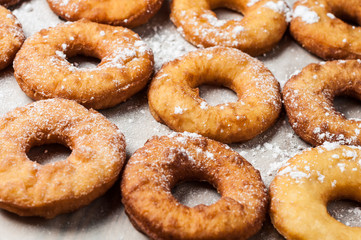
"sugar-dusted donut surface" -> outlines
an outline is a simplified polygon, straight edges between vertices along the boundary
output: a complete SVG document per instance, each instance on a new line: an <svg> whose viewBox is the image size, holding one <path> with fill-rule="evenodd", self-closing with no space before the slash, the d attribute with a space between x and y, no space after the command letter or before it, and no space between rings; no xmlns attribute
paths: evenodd
<svg viewBox="0 0 361 240"><path fill-rule="evenodd" d="M202 47L221 46L237 48L253 56L262 54L272 49L282 38L287 28L288 24L289 9L286 3L282 0L240 0L236 1L230 0L173 0L171 7L171 19L177 27L179 31L188 41L197 46ZM222 7L229 8L244 15L243 20L221 20L217 19L216 14L211 10Z"/></svg>
<svg viewBox="0 0 361 240"><path fill-rule="evenodd" d="M164 0L90 0L47 0L50 7L56 14L67 20L73 21L83 19L87 19L94 22L105 23L103 24L119 25L132 28L144 24L158 12Z"/></svg>
<svg viewBox="0 0 361 240"><path fill-rule="evenodd" d="M261 62L234 48L217 47L195 51L166 64L162 68L156 75L152 81L148 95L149 104L151 112L157 121L165 124L173 130L181 132L185 131L192 132L226 143L250 140L273 125L278 118L281 108L281 100L279 84L272 74ZM208 105L199 95L198 86L204 84L220 85L231 89L238 95L238 101L214 106Z"/></svg>
<svg viewBox="0 0 361 240"><path fill-rule="evenodd" d="M69 212L88 204L108 190L116 180L125 160L125 140L122 134L118 131L117 127L96 111L87 109L73 101L62 99L50 99L32 103L24 107L17 108L0 119L0 207L22 216L41 216L47 218L52 218L59 214ZM66 159L45 165L29 160L26 153L31 147L51 143L59 143L69 147L72 151L71 155Z"/></svg>
<svg viewBox="0 0 361 240"><path fill-rule="evenodd" d="M21 25L13 13L0 5L0 70L10 65L16 54L25 40L25 37Z"/></svg>
<svg viewBox="0 0 361 240"><path fill-rule="evenodd" d="M298 74L292 77L286 84L283 90L283 97L286 110L291 126L300 137L307 142L315 146L327 142L340 142L344 144L357 145L361 145L361 119L348 119L341 113L336 111L332 104L335 97L340 95L353 97L357 99L361 99L361 60L341 60L317 64L311 64L306 67Z"/></svg>
<svg viewBox="0 0 361 240"><path fill-rule="evenodd" d="M64 23L48 29L44 29L27 39L15 59L14 66L16 80L24 92L30 97L35 100L59 97L74 100L89 108L101 109L111 107L126 100L144 87L149 79L153 72L153 53L136 33L128 29L95 23L85 20L72 23ZM97 67L92 69L81 69L68 62L66 59L79 54L94 57L101 60Z"/></svg>
<svg viewBox="0 0 361 240"><path fill-rule="evenodd" d="M224 144L205 138L193 133L174 133L168 136L154 137L148 141L145 146L136 151L129 161L124 172L121 185L123 202L127 214L135 227L153 239L161 240L172 239L197 239L201 240L212 239L247 239L260 230L265 217L268 199L265 187L257 170L237 153ZM218 190L222 197L218 202L209 206L199 205L192 208L181 204L173 197L171 190L179 181L196 180L209 182Z"/></svg>
<svg viewBox="0 0 361 240"><path fill-rule="evenodd" d="M350 59L361 58L361 28L350 24L342 20L357 22L359 26L361 23L361 0L300 0L295 3L293 9L293 19L290 26L290 31L296 40L305 48L312 53L326 60L341 59Z"/></svg>
<svg viewBox="0 0 361 240"><path fill-rule="evenodd" d="M271 200L270 214L273 223L276 228L286 239L293 240L318 240L322 239L333 240L356 240L361 239L361 228L348 226L338 221L329 214L327 208L327 204L334 200L352 200L361 202L361 148L352 146L342 146L337 143L327 143L316 148L307 150L288 161L285 166L280 169L270 188Z"/></svg>

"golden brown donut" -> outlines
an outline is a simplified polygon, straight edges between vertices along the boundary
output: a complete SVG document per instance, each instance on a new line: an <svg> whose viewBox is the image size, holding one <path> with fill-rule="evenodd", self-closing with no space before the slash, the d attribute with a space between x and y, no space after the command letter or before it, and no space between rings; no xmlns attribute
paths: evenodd
<svg viewBox="0 0 361 240"><path fill-rule="evenodd" d="M128 29L94 23L84 20L76 22L60 24L53 28L42 30L26 40L23 46L17 55L14 63L15 77L23 91L30 97L35 100L59 97L74 100L89 108L101 109L111 107L126 100L144 87L149 79L153 72L153 55L151 51L136 33ZM102 60L96 68L90 69L79 69L65 59L79 54L95 57Z"/></svg>
<svg viewBox="0 0 361 240"><path fill-rule="evenodd" d="M340 18L352 20L361 25L361 0L302 0L295 3L293 9L294 9L293 20L291 21L290 30L294 38L305 48L312 53L326 60L339 59L355 59L361 57L361 28L353 26L341 20Z"/></svg>
<svg viewBox="0 0 361 240"><path fill-rule="evenodd" d="M50 7L57 15L67 20L74 21L82 19L87 19L91 21L107 24L115 25L119 25L131 28L144 24L158 12L164 0L90 0L47 0Z"/></svg>
<svg viewBox="0 0 361 240"><path fill-rule="evenodd" d="M356 240L361 239L361 228L347 226L328 215L327 204L333 200L344 199L349 199L361 202L361 149L358 147L341 146L334 143L328 143L317 148L308 150L292 158L284 167L280 169L270 188L271 200L270 214L273 223L277 230L288 240L319 240L323 239L332 240Z"/></svg>
<svg viewBox="0 0 361 240"><path fill-rule="evenodd" d="M14 58L17 51L19 50L25 39L25 37L21 25L12 12L1 6L0 7L0 70L5 68L11 63Z"/></svg>
<svg viewBox="0 0 361 240"><path fill-rule="evenodd" d="M361 120L351 119L347 119L340 113L335 110L333 106L333 101L336 96L343 95L350 96L361 100L361 60L342 60L318 64L311 64L304 68L299 74L292 77L286 84L283 90L283 94L284 102L289 121L295 132L305 141L315 146L323 143L327 141L332 142L337 141L343 144L357 145L361 145Z"/></svg>
<svg viewBox="0 0 361 240"><path fill-rule="evenodd" d="M59 214L69 212L88 204L108 190L116 180L125 160L125 141L123 135L118 131L117 127L100 114L93 110L88 111L87 109L73 101L62 99L50 99L36 102L16 109L0 119L0 207L22 216L41 216L47 218L52 218ZM67 159L50 164L42 165L29 159L26 154L32 147L51 143L59 143L69 147L73 151Z"/></svg>
<svg viewBox="0 0 361 240"><path fill-rule="evenodd" d="M152 81L148 95L150 111L156 120L165 124L173 130L181 132L185 131L192 132L227 143L245 141L253 138L267 129L274 124L278 117L281 109L281 100L279 84L270 71L259 61L236 49L221 47L214 47L206 49L195 51L164 65ZM204 84L222 85L233 90L238 96L238 101L214 106L208 105L199 95L198 86Z"/></svg>
<svg viewBox="0 0 361 240"><path fill-rule="evenodd" d="M122 201L125 207L125 211L135 227L146 234L152 239L162 240L171 239L177 240L196 239L200 240L213 239L246 239L259 231L265 218L268 199L265 187L257 170L237 153L233 151L227 146L215 141L205 138L193 133L174 133L168 136L155 137L150 140L131 157L124 171L121 185L122 195ZM217 189L222 196L218 202L209 206L201 204L192 208L181 204L172 196L171 190L177 183L188 180L208 181Z"/></svg>
<svg viewBox="0 0 361 240"><path fill-rule="evenodd" d="M232 0L173 0L171 7L171 19L177 27L179 32L186 38L186 40L199 47L223 46L237 48L253 56L262 54L272 49L282 38L288 26L287 19L289 8L283 0L240 0L236 1ZM244 15L243 20L231 20L227 21L217 19L216 14L211 10L221 7L225 7L238 12Z"/></svg>

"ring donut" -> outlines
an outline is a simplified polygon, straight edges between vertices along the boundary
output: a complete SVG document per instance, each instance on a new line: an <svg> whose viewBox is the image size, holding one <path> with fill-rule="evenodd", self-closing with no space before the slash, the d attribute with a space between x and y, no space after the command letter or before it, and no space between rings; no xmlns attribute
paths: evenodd
<svg viewBox="0 0 361 240"><path fill-rule="evenodd" d="M359 24L361 24L361 0L303 0L301 1L297 1L294 5L294 12L290 27L290 31L294 38L305 48L312 53L326 60L339 59L352 59L361 58L361 28L353 26L341 20L339 17L343 19L350 19L355 21Z"/></svg>
<svg viewBox="0 0 361 240"><path fill-rule="evenodd" d="M164 65L152 81L148 95L150 111L156 120L179 132L187 131L196 133L225 143L238 142L249 140L263 132L275 123L281 110L281 101L279 84L270 71L259 61L236 49L223 47L215 47L206 49L195 51ZM222 85L233 90L238 96L238 101L214 106L208 105L199 95L198 86L204 84Z"/></svg>
<svg viewBox="0 0 361 240"><path fill-rule="evenodd" d="M186 38L186 40L199 47L207 47L218 46L233 47L243 51L253 56L262 54L272 49L282 38L286 30L288 25L286 16L288 12L289 8L283 0L239 0L241 1L225 0L218 1L210 0L173 0L171 7L171 19L177 27L179 32ZM242 20L218 20L212 9L225 7L238 12L245 16Z"/></svg>
<svg viewBox="0 0 361 240"><path fill-rule="evenodd" d="M144 24L158 12L163 2L163 0L111 0L103 1L105 0L47 0L50 7L57 15L67 20L72 21L83 19L87 19L94 22L115 25L119 25L131 28Z"/></svg>
<svg viewBox="0 0 361 240"><path fill-rule="evenodd" d="M47 218L52 218L59 214L69 212L88 204L108 190L116 180L125 160L125 142L124 138L115 125L111 123L102 115L92 110L88 111L87 109L73 101L62 99L52 99L35 102L24 107L18 108L4 116L0 121L0 207L22 216L41 216ZM65 160L43 165L29 160L26 153L31 147L50 143L59 143L68 146L72 151L71 155Z"/></svg>
<svg viewBox="0 0 361 240"><path fill-rule="evenodd" d="M5 68L11 63L15 56L15 55L20 48L23 43L25 38L21 25L17 19L12 13L12 12L1 6L0 7L0 70Z"/></svg>
<svg viewBox="0 0 361 240"><path fill-rule="evenodd" d="M60 24L53 28L42 30L25 41L14 62L15 77L20 87L30 98L37 100L58 97L74 100L89 108L99 109L112 107L126 100L144 87L149 79L153 72L153 53L140 38L133 31L120 27L116 27L94 23L84 20L72 23ZM77 68L65 59L80 54L101 59L97 67L92 69L81 69Z"/></svg>
<svg viewBox="0 0 361 240"><path fill-rule="evenodd" d="M215 239L247 239L259 231L265 218L268 199L265 187L257 170L237 153L221 143L202 137L196 134L184 133L185 134L175 133L169 136L155 137L150 140L130 158L123 175L121 187L125 211L135 227L146 234L152 239L164 240L169 239ZM201 204L192 208L181 204L172 196L171 189L180 181L193 180L206 181L212 184L222 196L218 202L209 206Z"/></svg>
<svg viewBox="0 0 361 240"><path fill-rule="evenodd" d="M333 142L337 141L343 144L357 145L361 145L361 120L351 119L346 119L343 114L336 111L333 106L333 101L336 96L343 95L349 96L361 99L361 60L342 60L318 64L311 64L304 68L299 74L292 77L286 84L283 90L283 94L284 102L289 121L295 132L305 141L315 146L326 142Z"/></svg>
<svg viewBox="0 0 361 240"><path fill-rule="evenodd" d="M287 239L292 240L318 240L322 239L333 240L351 240L360 239L361 233L361 228L347 226L328 215L327 204L333 200L344 199L348 199L361 202L361 167L360 163L361 153L361 149L357 147L340 146L334 143L329 143L322 146L307 151L291 159L284 167L279 170L277 175L270 187L271 201L270 213L272 221L277 230Z"/></svg>

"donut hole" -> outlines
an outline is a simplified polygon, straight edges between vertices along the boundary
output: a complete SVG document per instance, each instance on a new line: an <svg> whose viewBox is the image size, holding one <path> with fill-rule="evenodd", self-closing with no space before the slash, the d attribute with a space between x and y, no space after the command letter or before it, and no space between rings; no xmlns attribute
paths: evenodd
<svg viewBox="0 0 361 240"><path fill-rule="evenodd" d="M92 69L96 68L101 61L100 59L91 56L87 56L79 54L68 58L66 60L74 66L80 69Z"/></svg>
<svg viewBox="0 0 361 240"><path fill-rule="evenodd" d="M337 96L334 100L333 104L336 111L341 113L348 119L361 119L361 114L360 101L354 98L347 96Z"/></svg>
<svg viewBox="0 0 361 240"><path fill-rule="evenodd" d="M338 201L333 201L328 204L327 209L329 214L338 221L348 226L355 227L361 227L361 204L355 201L345 200L336 200Z"/></svg>
<svg viewBox="0 0 361 240"><path fill-rule="evenodd" d="M225 21L232 20L239 20L243 19L244 16L240 13L229 9L227 8L218 8L213 10L217 17L217 19L222 20L227 20Z"/></svg>
<svg viewBox="0 0 361 240"><path fill-rule="evenodd" d="M209 105L214 106L231 102L237 102L238 100L237 94L235 92L228 88L220 86L203 84L205 85L198 86L200 97L206 101Z"/></svg>
<svg viewBox="0 0 361 240"><path fill-rule="evenodd" d="M209 206L217 202L221 197L217 191L212 185L207 182L193 181L184 181L186 182L181 182L175 185L172 189L172 194L178 202L189 207L194 207L201 204Z"/></svg>
<svg viewBox="0 0 361 240"><path fill-rule="evenodd" d="M352 26L359 27L360 25L361 24L357 22L357 18L356 20L355 18L351 16L346 13L335 12L335 14L334 14L337 18L341 20L347 24Z"/></svg>
<svg viewBox="0 0 361 240"><path fill-rule="evenodd" d="M69 157L71 153L71 150L67 147L64 145L55 143L53 144L46 144L38 146L33 147L26 153L28 158L32 161L36 162L40 164L44 165L52 163L59 161L61 161Z"/></svg>
<svg viewBox="0 0 361 240"><path fill-rule="evenodd" d="M347 24L358 27L361 23L361 18L358 17L357 7L356 9L352 4L348 5L343 2L339 1L329 1L328 4L330 4L332 14L334 14L337 18L341 20Z"/></svg>

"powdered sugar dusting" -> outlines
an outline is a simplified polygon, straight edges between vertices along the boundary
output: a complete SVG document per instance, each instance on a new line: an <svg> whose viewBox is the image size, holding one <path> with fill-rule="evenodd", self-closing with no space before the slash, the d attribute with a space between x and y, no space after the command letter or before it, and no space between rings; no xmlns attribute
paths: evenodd
<svg viewBox="0 0 361 240"><path fill-rule="evenodd" d="M298 5L294 11L293 15L293 19L294 18L300 17L304 23L310 24L317 23L320 19L320 18L316 12L311 10L308 7L300 5L299 6Z"/></svg>
<svg viewBox="0 0 361 240"><path fill-rule="evenodd" d="M247 4L248 7L250 7L254 5L255 4L261 0L249 0L249 2Z"/></svg>

